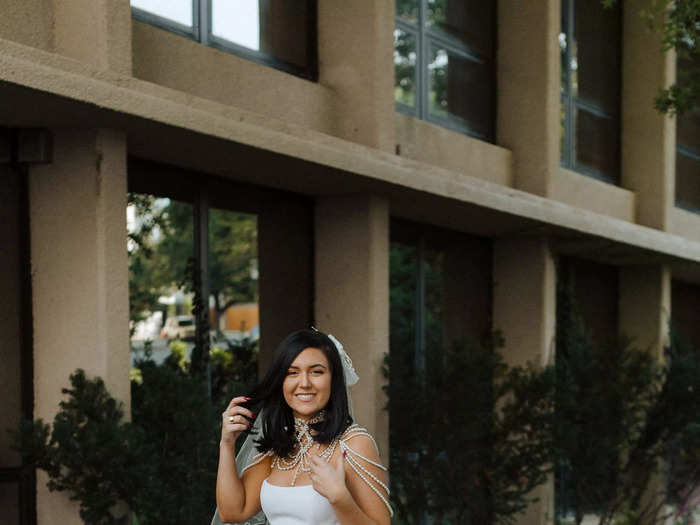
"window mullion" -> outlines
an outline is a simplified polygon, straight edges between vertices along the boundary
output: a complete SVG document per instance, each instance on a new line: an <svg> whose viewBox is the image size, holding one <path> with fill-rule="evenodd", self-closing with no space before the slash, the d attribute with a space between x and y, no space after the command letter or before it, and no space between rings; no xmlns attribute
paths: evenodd
<svg viewBox="0 0 700 525"><path fill-rule="evenodd" d="M428 112L429 79L428 74L428 59L429 47L425 33L425 20L427 9L426 0L420 0L418 23L418 42L419 50L418 54L419 70L419 85L418 85L420 96L418 97L419 103L419 118L426 119Z"/></svg>
<svg viewBox="0 0 700 525"><path fill-rule="evenodd" d="M206 45L210 44L211 23L212 1L214 0L194 0L198 18L199 18L199 29L200 27L199 36L200 42Z"/></svg>

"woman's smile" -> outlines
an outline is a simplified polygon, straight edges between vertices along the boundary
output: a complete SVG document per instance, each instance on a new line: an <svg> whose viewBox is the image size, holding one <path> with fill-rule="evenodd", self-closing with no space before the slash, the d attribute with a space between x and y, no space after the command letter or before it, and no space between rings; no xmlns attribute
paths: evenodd
<svg viewBox="0 0 700 525"><path fill-rule="evenodd" d="M300 352L291 364L288 370L282 386L283 393L285 400L293 412L295 417L309 419L325 407L330 397L331 389L331 373L329 364L324 352L317 348L309 347Z"/></svg>

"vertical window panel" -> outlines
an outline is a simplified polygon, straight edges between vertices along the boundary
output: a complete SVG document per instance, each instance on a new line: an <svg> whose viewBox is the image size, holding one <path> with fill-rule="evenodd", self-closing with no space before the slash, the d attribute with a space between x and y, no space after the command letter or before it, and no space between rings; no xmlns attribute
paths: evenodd
<svg viewBox="0 0 700 525"><path fill-rule="evenodd" d="M621 43L621 9L618 2L611 8L604 8L600 2L589 2L585 0L561 0L562 28L558 38L561 55L562 132L561 139L561 162L563 166L612 183L617 183L619 179L620 137Z"/></svg>
<svg viewBox="0 0 700 525"><path fill-rule="evenodd" d="M676 174L675 199L677 205L691 211L700 213L700 100L696 100L696 106L677 118ZM700 70L700 58L696 55L692 58L679 58L677 65L677 83L679 87L684 88L691 83L690 72Z"/></svg>
<svg viewBox="0 0 700 525"><path fill-rule="evenodd" d="M417 25L419 16L419 6L420 0L396 0L396 10L397 18L405 22Z"/></svg>
<svg viewBox="0 0 700 525"><path fill-rule="evenodd" d="M394 34L395 82L395 98L398 110L403 111L409 106L417 117L491 142L495 135L495 28L496 2L438 0L400 1L396 2L396 28Z"/></svg>
<svg viewBox="0 0 700 525"><path fill-rule="evenodd" d="M493 26L495 14L495 2L479 0L427 0L426 22L429 29L438 35L454 39L467 46L474 52L487 57L493 57L493 51L495 42L493 36Z"/></svg>
<svg viewBox="0 0 700 525"><path fill-rule="evenodd" d="M416 45L416 39L414 35L397 28L394 32L394 57L395 77L394 96L397 103L414 108L416 104L416 60L417 56Z"/></svg>
<svg viewBox="0 0 700 525"><path fill-rule="evenodd" d="M302 68L310 68L313 61L310 51L309 39L315 32L312 25L314 9L314 4L309 1L301 1L289 2L285 0L238 0L234 2L227 0L211 0L212 36L226 42L258 52L275 60Z"/></svg>
<svg viewBox="0 0 700 525"><path fill-rule="evenodd" d="M614 174L619 171L618 121L610 117L597 115L579 108L575 111L576 131L576 169L589 170L597 173Z"/></svg>
<svg viewBox="0 0 700 525"><path fill-rule="evenodd" d="M431 54L431 61L428 66L430 74L429 110L431 115L443 119L456 121L470 130L473 134L486 139L492 135L493 125L491 102L493 95L492 85L489 81L489 72L486 64L451 53L445 49L434 47Z"/></svg>

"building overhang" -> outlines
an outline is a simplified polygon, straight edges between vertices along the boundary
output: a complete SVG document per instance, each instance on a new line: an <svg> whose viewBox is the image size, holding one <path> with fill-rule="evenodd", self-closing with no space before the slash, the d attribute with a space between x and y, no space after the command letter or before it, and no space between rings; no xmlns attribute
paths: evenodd
<svg viewBox="0 0 700 525"><path fill-rule="evenodd" d="M0 122L10 127L85 128L113 128L125 131L130 156L232 179L313 196L347 193L372 193L384 196L390 201L392 215L493 238L532 236L551 238L558 252L618 265L669 264L677 278L700 283L700 243L686 238L606 216L455 172L407 159L295 125L112 72L93 69L75 60L0 39Z"/></svg>

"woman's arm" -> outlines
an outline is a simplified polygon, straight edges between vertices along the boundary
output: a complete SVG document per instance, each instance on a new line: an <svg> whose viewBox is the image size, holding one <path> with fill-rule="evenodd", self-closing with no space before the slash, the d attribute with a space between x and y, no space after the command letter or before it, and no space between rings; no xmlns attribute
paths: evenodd
<svg viewBox="0 0 700 525"><path fill-rule="evenodd" d="M221 442L216 489L216 500L220 518L223 523L235 523L245 521L261 511L260 496L260 491L263 480L270 476L271 458L267 457L260 462L249 468L239 478L235 462L235 447L230 447Z"/></svg>
<svg viewBox="0 0 700 525"><path fill-rule="evenodd" d="M239 477L235 461L235 443L241 433L250 427L249 419L256 417L249 409L239 405L250 399L245 397L238 397L232 399L226 410L222 413L222 430L216 488L216 497L219 516L223 523L244 521L260 511L260 490L262 482L269 474L271 461L269 457L264 458L260 462L249 468Z"/></svg>

